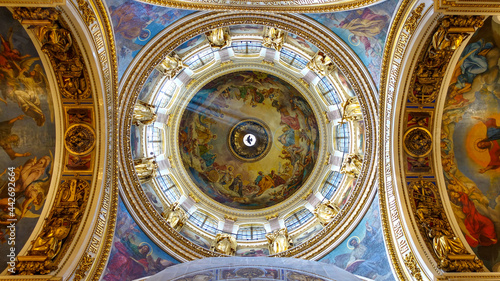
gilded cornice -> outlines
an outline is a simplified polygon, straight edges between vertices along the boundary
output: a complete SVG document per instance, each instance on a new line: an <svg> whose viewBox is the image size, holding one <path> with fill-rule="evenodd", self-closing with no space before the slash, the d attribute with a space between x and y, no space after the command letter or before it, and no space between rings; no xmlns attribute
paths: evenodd
<svg viewBox="0 0 500 281"><path fill-rule="evenodd" d="M181 261L217 255L188 241L181 235L167 226L164 219L153 208L141 188L131 164L130 139L132 108L143 85L156 64L160 63L164 57L181 44L191 38L215 28L239 24L261 24L281 29L298 35L320 48L327 55L332 58L352 85L359 98L365 117L367 130L366 135L366 147L363 170L357 183L342 212L339 213L338 218L331 223L314 238L308 242L277 255L314 259L326 254L328 249L341 242L339 238L352 229L362 217L375 193L375 189L371 188L375 183L375 165L374 161L376 153L373 140L378 128L374 85L365 68L353 53L344 51L348 47L330 31L312 24L310 20L302 16L246 13L225 13L205 12L188 16L189 25L185 24L182 20L170 26L142 49L124 75L120 89L121 111L119 115L124 117L120 122L120 146L127 149L120 158L123 164L120 180L123 187L122 194L131 213L141 226L160 247Z"/></svg>
<svg viewBox="0 0 500 281"><path fill-rule="evenodd" d="M361 8L381 2L381 0L293 0L284 0L282 1L268 0L261 1L257 0L244 1L236 0L223 1L219 0L142 0L142 2L174 8L183 9L199 10L222 11L251 12L308 13L335 12Z"/></svg>
<svg viewBox="0 0 500 281"><path fill-rule="evenodd" d="M492 15L500 15L500 6L498 1L492 0L473 0L475 1L467 0L434 0L434 7L436 12L440 12L444 14L465 15L483 15L487 16Z"/></svg>

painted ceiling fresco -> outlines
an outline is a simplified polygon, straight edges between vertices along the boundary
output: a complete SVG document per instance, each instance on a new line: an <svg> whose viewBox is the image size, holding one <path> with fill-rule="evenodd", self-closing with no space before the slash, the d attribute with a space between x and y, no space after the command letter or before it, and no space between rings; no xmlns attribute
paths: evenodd
<svg viewBox="0 0 500 281"><path fill-rule="evenodd" d="M15 220L15 248L17 254L27 241L37 222L42 211L51 181L51 173L55 143L55 133L54 114L51 101L50 91L45 72L37 52L28 35L18 21L13 19L11 13L3 6L0 11L0 146L0 252L7 253L9 248L13 246L12 241L8 240L10 233L8 226ZM0 255L1 270L3 270L8 260L7 255ZM15 193L13 197L9 192Z"/></svg>
<svg viewBox="0 0 500 281"><path fill-rule="evenodd" d="M390 263L386 251L384 242L379 209L378 193L373 200L372 204L367 213L352 233L337 247L319 261L335 265L338 267L356 275L365 277L379 281L386 281L395 280L391 270Z"/></svg>
<svg viewBox="0 0 500 281"><path fill-rule="evenodd" d="M212 199L227 206L243 209L257 209L271 206L283 201L299 189L309 176L316 161L319 143L317 122L312 110L308 103L300 93L286 82L274 76L265 73L247 71L228 74L215 79L200 89L192 99L184 112L180 126L179 147L184 165L195 184ZM256 143L248 145L247 141ZM260 147L265 142L266 147Z"/></svg>
<svg viewBox="0 0 500 281"><path fill-rule="evenodd" d="M331 30L346 42L354 51L368 69L377 87L379 86L383 52L390 23L399 1L397 0L388 0L384 2L362 9L333 13L307 14L307 16L322 24Z"/></svg>
<svg viewBox="0 0 500 281"><path fill-rule="evenodd" d="M154 36L174 22L181 18L194 12L189 10L173 9L130 0L106 0L112 22L116 44L118 64L118 74L120 79L128 66L143 46L147 44Z"/></svg>
<svg viewBox="0 0 500 281"><path fill-rule="evenodd" d="M153 275L172 265L180 263L163 251L150 239L146 235L137 225L126 208L120 196L117 214L117 220L114 237L109 259L101 279L107 281L128 281Z"/></svg>
<svg viewBox="0 0 500 281"><path fill-rule="evenodd" d="M454 214L468 243L489 270L498 271L500 264L498 236L500 229L500 130L498 124L500 120L500 73L499 69L500 49L500 22L489 18L471 39L465 48L456 66L449 86L444 108L441 138L441 157L444 176Z"/></svg>

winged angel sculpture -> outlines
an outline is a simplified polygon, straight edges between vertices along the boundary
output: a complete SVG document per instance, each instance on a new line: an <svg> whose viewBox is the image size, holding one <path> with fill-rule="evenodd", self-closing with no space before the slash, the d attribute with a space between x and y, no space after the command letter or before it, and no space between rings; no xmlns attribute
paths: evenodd
<svg viewBox="0 0 500 281"><path fill-rule="evenodd" d="M0 34L1 41L0 54L0 86L1 92L0 101L6 104L10 101L17 103L19 107L25 115L31 117L35 121L38 126L43 126L46 119L44 114L40 106L40 95L47 95L46 90L48 83L41 65L35 62L39 61L39 57L32 57L28 54L22 55L18 49L14 48L12 41L13 31L11 27L8 34L8 41Z"/></svg>

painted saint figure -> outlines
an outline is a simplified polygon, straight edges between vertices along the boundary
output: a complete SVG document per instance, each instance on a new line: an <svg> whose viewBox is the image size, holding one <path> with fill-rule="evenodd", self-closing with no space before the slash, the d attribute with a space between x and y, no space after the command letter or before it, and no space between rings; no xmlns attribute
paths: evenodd
<svg viewBox="0 0 500 281"><path fill-rule="evenodd" d="M500 128L496 124L496 118L491 118L483 119L479 117L473 116L472 118L482 121L487 128L486 138L481 140L477 144L478 149L488 149L489 151L490 161L486 167L479 170L479 173L484 173L489 170L496 169L500 168Z"/></svg>

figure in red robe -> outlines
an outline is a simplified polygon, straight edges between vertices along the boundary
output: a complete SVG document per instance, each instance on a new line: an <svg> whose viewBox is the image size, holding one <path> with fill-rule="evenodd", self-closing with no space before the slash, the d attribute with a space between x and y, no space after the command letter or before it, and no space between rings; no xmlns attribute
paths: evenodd
<svg viewBox="0 0 500 281"><path fill-rule="evenodd" d="M466 235L466 239L469 244L472 248L479 246L489 246L497 243L497 237L495 229L492 221L488 218L482 215L477 211L475 206L473 202L469 199L468 195L462 192L459 192L460 197L459 200L462 205L462 210L466 217L465 218L464 223L470 235Z"/></svg>

